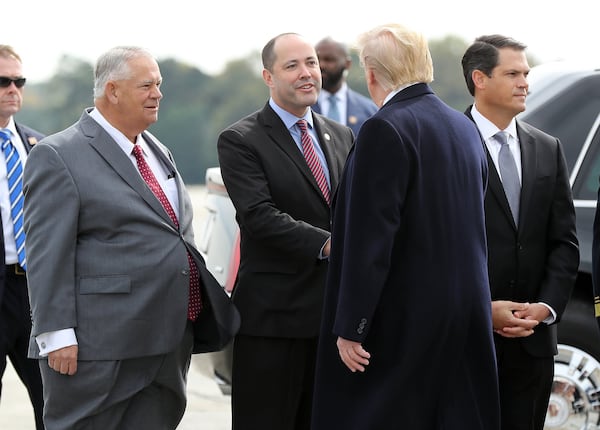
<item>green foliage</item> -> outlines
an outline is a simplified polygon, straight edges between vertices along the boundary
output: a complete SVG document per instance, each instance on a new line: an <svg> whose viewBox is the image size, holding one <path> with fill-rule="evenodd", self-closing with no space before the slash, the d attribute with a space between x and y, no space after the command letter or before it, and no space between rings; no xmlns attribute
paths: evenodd
<svg viewBox="0 0 600 430"><path fill-rule="evenodd" d="M60 62L59 67L52 78L46 82L26 86L23 107L17 116L17 120L29 125L45 134L55 133L75 123L81 115L84 108L93 104L93 70L90 64L69 56L63 56Z"/></svg>
<svg viewBox="0 0 600 430"><path fill-rule="evenodd" d="M149 130L171 149L184 180L189 184L204 183L206 168L218 165L216 146L219 133L226 127L245 116L263 107L268 99L269 92L261 77L260 53L252 52L246 57L229 62L222 73L216 76L208 75L196 68L172 59L161 60L160 64L163 81L161 88L163 95L158 122ZM76 122L86 107L93 105L93 68L89 63L64 55L55 74L46 82L26 85L24 106L17 116L17 120L33 127L46 134L58 132ZM438 95L450 105L463 111L471 101L462 76L460 61L467 44L458 38L450 36L438 41L430 41L430 47L434 63L435 79L432 86ZM368 96L364 73L357 56L353 52L353 64L348 76L348 86Z"/></svg>
<svg viewBox="0 0 600 430"><path fill-rule="evenodd" d="M434 67L434 81L430 84L436 94L449 105L462 112L472 103L472 98L468 91L463 75L461 61L462 57L468 46L465 41L455 36L448 36L443 39L430 41L429 45Z"/></svg>

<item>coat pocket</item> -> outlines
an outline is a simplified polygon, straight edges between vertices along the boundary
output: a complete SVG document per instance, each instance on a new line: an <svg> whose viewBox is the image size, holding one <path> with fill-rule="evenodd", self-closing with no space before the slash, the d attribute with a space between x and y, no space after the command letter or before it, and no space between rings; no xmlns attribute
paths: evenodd
<svg viewBox="0 0 600 430"><path fill-rule="evenodd" d="M129 294L131 291L131 281L129 275L106 275L108 276L86 277L79 278L79 294Z"/></svg>

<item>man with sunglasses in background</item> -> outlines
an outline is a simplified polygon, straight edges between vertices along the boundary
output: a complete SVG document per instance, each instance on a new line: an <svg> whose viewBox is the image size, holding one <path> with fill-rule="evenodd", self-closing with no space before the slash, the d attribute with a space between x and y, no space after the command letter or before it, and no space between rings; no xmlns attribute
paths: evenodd
<svg viewBox="0 0 600 430"><path fill-rule="evenodd" d="M37 430L44 430L42 417L43 407L42 381L37 360L27 358L31 326L30 310L26 276L26 257L24 247L24 234L22 230L22 170L29 150L43 135L24 125L15 123L13 115L20 110L23 98L23 91L26 80L23 76L21 58L9 45L0 45L0 153L0 217L2 228L0 254L5 263L5 271L0 270L0 397L2 387L1 380L9 358L17 374L26 387L33 406Z"/></svg>

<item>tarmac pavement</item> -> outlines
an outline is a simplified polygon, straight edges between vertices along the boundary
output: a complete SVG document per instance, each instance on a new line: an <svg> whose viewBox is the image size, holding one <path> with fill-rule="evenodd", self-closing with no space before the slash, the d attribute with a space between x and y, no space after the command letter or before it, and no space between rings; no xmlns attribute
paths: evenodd
<svg viewBox="0 0 600 430"><path fill-rule="evenodd" d="M177 430L231 430L230 397L222 394L217 384L212 377L212 368L207 354L193 355L192 363L188 377L188 384L187 388L188 402L185 414ZM0 403L0 430L35 430L35 427L32 410L26 390L9 362L2 381L2 395Z"/></svg>

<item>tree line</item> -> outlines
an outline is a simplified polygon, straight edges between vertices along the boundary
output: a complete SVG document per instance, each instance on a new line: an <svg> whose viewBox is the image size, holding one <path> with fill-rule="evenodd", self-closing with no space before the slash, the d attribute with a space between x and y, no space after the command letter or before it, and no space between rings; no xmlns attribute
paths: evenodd
<svg viewBox="0 0 600 430"><path fill-rule="evenodd" d="M260 52L255 51L243 58L230 61L219 75L207 75L197 68L173 59L159 59L163 82L161 89L163 94L158 121L148 129L171 149L184 180L189 184L204 184L206 168L218 165L216 144L219 133L230 124L262 107L266 103L269 94L261 76ZM93 64L70 56L63 56L54 75L46 81L26 86L23 106L16 119L37 129L44 134L55 133L69 126L78 120L85 108L93 104ZM449 36L429 42L434 66L433 90L450 106L462 111L472 102L462 76L460 60L468 45L463 39L455 36ZM357 55L353 52L353 64L348 77L349 86L368 96L363 70L360 66Z"/></svg>

